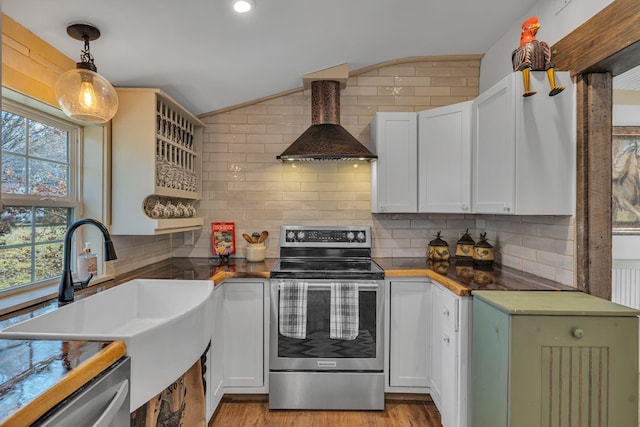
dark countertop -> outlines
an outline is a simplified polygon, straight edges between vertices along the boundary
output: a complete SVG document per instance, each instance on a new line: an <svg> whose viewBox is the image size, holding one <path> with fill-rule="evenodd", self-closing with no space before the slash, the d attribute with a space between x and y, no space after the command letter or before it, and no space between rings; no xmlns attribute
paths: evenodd
<svg viewBox="0 0 640 427"><path fill-rule="evenodd" d="M106 343L79 341L66 342L60 341L42 341L0 340L0 417L5 418L24 407L38 396L31 391L51 388L58 384L77 367L101 352ZM498 266L481 269L475 268L471 265L460 265L455 262L434 264L423 258L375 258L376 262L384 269L387 278L400 277L426 277L438 282L459 296L469 296L473 290L575 290L577 289L506 267ZM76 298L80 299L136 278L155 278L193 280L213 280L217 284L229 278L253 278L268 279L270 271L279 259L268 259L259 263L250 263L243 259L230 259L228 263L220 263L218 259L198 258L172 258L120 275L114 280L88 288L76 293ZM0 329L50 311L57 307L57 301L51 300L0 317Z"/></svg>

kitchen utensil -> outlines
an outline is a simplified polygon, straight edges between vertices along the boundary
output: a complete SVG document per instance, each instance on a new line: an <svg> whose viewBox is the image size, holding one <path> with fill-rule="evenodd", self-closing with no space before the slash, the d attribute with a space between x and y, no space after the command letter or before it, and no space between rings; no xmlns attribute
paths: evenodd
<svg viewBox="0 0 640 427"><path fill-rule="evenodd" d="M259 238L258 239L258 243L262 243L263 242L267 239L269 234L268 231L264 230L266 231L262 231Z"/></svg>
<svg viewBox="0 0 640 427"><path fill-rule="evenodd" d="M260 233L254 232L253 232L251 236L252 238L252 243L258 243L258 239L260 238Z"/></svg>
<svg viewBox="0 0 640 427"><path fill-rule="evenodd" d="M252 237L245 233L243 233L242 236L247 242L251 244L254 243Z"/></svg>

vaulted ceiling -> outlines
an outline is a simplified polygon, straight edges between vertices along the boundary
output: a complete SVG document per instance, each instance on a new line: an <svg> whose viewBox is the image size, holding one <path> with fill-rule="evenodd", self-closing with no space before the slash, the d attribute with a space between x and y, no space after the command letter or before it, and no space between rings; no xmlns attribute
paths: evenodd
<svg viewBox="0 0 640 427"><path fill-rule="evenodd" d="M117 86L159 87L198 115L299 87L303 75L344 63L352 70L394 59L419 56L485 53L516 22L520 23L537 0L321 0L256 0L256 10L243 16L232 12L231 0L4 0L1 5L4 13L78 62L82 43L66 35L67 24L78 22L88 22L98 27L103 35L90 45L99 72Z"/></svg>

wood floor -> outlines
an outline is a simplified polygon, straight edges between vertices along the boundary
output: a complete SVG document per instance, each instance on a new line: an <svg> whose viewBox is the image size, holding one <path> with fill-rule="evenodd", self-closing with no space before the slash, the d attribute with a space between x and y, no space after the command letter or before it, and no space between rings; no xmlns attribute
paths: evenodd
<svg viewBox="0 0 640 427"><path fill-rule="evenodd" d="M267 402L265 398L243 400L224 397L208 427L358 427L441 427L440 416L433 402L423 399L400 399L386 400L385 411L313 411L285 410L269 411Z"/></svg>

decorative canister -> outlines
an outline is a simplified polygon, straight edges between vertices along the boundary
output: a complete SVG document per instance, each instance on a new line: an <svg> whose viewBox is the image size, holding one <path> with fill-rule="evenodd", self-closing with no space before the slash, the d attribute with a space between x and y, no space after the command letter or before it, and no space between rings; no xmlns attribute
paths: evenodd
<svg viewBox="0 0 640 427"><path fill-rule="evenodd" d="M475 242L469 233L467 228L466 231L460 238L457 243L455 255L457 260L462 261L470 261L473 259L473 255Z"/></svg>
<svg viewBox="0 0 640 427"><path fill-rule="evenodd" d="M493 265L494 259L494 249L492 245L486 240L486 232L480 234L480 240L474 246L473 257L473 261L474 265L485 266L489 266Z"/></svg>
<svg viewBox="0 0 640 427"><path fill-rule="evenodd" d="M253 243L247 245L246 250L246 260L249 262L260 262L264 261L266 252L266 247L264 243Z"/></svg>
<svg viewBox="0 0 640 427"><path fill-rule="evenodd" d="M450 253L448 243L441 238L441 233L439 230L435 239L429 242L427 253L427 258L431 260L438 261L442 261L450 259Z"/></svg>

